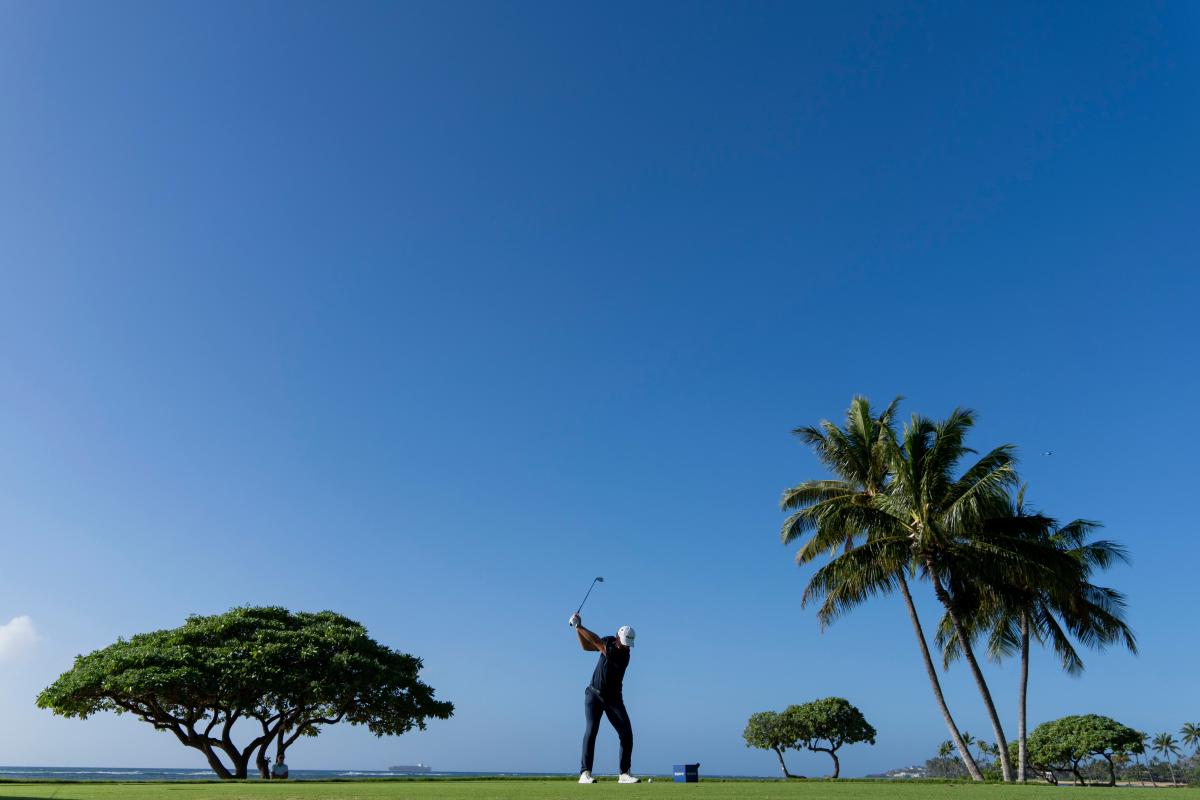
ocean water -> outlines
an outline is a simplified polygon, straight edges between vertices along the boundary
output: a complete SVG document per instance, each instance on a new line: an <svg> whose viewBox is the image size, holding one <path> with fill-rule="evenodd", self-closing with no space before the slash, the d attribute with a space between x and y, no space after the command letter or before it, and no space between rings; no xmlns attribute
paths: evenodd
<svg viewBox="0 0 1200 800"><path fill-rule="evenodd" d="M20 781L28 780L135 781L173 781L218 780L212 769L190 768L166 769L154 768L57 767L0 766L0 780ZM296 780L362 779L371 778L408 777L403 774L382 770L319 770L291 769L289 779ZM419 777L559 777L569 773L511 773L489 772L433 772ZM252 768L251 779L257 779L257 771Z"/></svg>

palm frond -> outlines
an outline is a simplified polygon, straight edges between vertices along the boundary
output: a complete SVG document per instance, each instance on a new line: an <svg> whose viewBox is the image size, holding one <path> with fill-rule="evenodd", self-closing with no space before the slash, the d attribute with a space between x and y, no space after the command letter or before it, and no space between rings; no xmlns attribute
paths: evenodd
<svg viewBox="0 0 1200 800"><path fill-rule="evenodd" d="M1073 646L1067 632L1059 624L1054 615L1044 608L1039 608L1035 618L1035 630L1040 641L1049 645L1054 652L1058 655L1063 669L1070 675L1078 675L1083 671L1084 667L1083 661Z"/></svg>
<svg viewBox="0 0 1200 800"><path fill-rule="evenodd" d="M784 491L780 503L780 509L786 511L805 507L820 502L853 495L857 493L857 487L848 481L840 480L810 480L790 488Z"/></svg>
<svg viewBox="0 0 1200 800"><path fill-rule="evenodd" d="M872 539L833 559L814 573L802 596L802 605L807 605L818 600L822 601L818 611L818 618L822 627L829 625L837 618L871 597L889 592L895 588L908 560L908 549L904 538L892 536Z"/></svg>

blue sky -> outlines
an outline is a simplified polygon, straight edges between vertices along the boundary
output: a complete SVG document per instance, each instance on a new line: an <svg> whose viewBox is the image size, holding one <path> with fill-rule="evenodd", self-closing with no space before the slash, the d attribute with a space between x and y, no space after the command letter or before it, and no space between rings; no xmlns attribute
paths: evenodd
<svg viewBox="0 0 1200 800"><path fill-rule="evenodd" d="M295 746L295 767L368 769L421 758L444 770L573 770L582 726L581 691L593 666L564 623L592 578L605 575L583 616L601 631L632 623L640 636L626 691L637 738L635 770L654 773L686 759L711 772L774 774L774 756L745 748L739 734L749 713L833 694L850 697L880 730L879 745L848 750L843 770L855 775L925 760L944 737L899 599L878 600L823 632L798 602L806 576L778 540L780 490L822 471L788 431L841 413L856 392L935 416L964 404L981 412L975 445L1018 444L1033 503L1055 516L1099 518L1136 560L1107 578L1128 594L1143 654L1092 655L1079 681L1034 658L1031 720L1094 710L1157 733L1195 719L1194 566L1200 553L1186 506L1195 446L1197 253L1200 249L1200 15L1193 4L554 4L112 4L85 6L21 3L0 11L0 513L5 553L0 622L26 615L0 638L0 751L6 764L201 766L200 755L130 719L59 720L33 707L33 697L82 651L243 603L337 610L364 622L379 639L425 658L425 677L459 710L424 733L383 741L349 728ZM961 667L944 680L962 727L991 736ZM1009 729L1014 728L1014 666L988 667ZM603 730L597 771L616 769L615 735ZM796 756L793 771L822 774L825 757Z"/></svg>

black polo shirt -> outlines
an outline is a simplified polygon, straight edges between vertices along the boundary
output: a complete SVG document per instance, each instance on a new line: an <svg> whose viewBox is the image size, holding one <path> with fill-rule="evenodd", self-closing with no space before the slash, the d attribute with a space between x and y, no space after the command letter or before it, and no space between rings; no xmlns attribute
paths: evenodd
<svg viewBox="0 0 1200 800"><path fill-rule="evenodd" d="M609 636L603 638L604 650L600 652L599 659L595 668L590 686L603 697L620 697L622 693L623 678L629 663L631 650L617 646L617 637Z"/></svg>

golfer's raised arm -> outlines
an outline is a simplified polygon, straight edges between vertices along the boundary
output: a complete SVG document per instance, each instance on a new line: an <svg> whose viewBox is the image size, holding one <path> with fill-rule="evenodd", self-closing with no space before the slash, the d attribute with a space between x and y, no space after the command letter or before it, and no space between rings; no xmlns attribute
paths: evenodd
<svg viewBox="0 0 1200 800"><path fill-rule="evenodd" d="M582 626L582 624L577 624L575 628L579 641L583 650L588 651L604 651L604 643L597 635Z"/></svg>
<svg viewBox="0 0 1200 800"><path fill-rule="evenodd" d="M597 635L580 625L575 629L583 650L588 651L604 651L604 643Z"/></svg>

